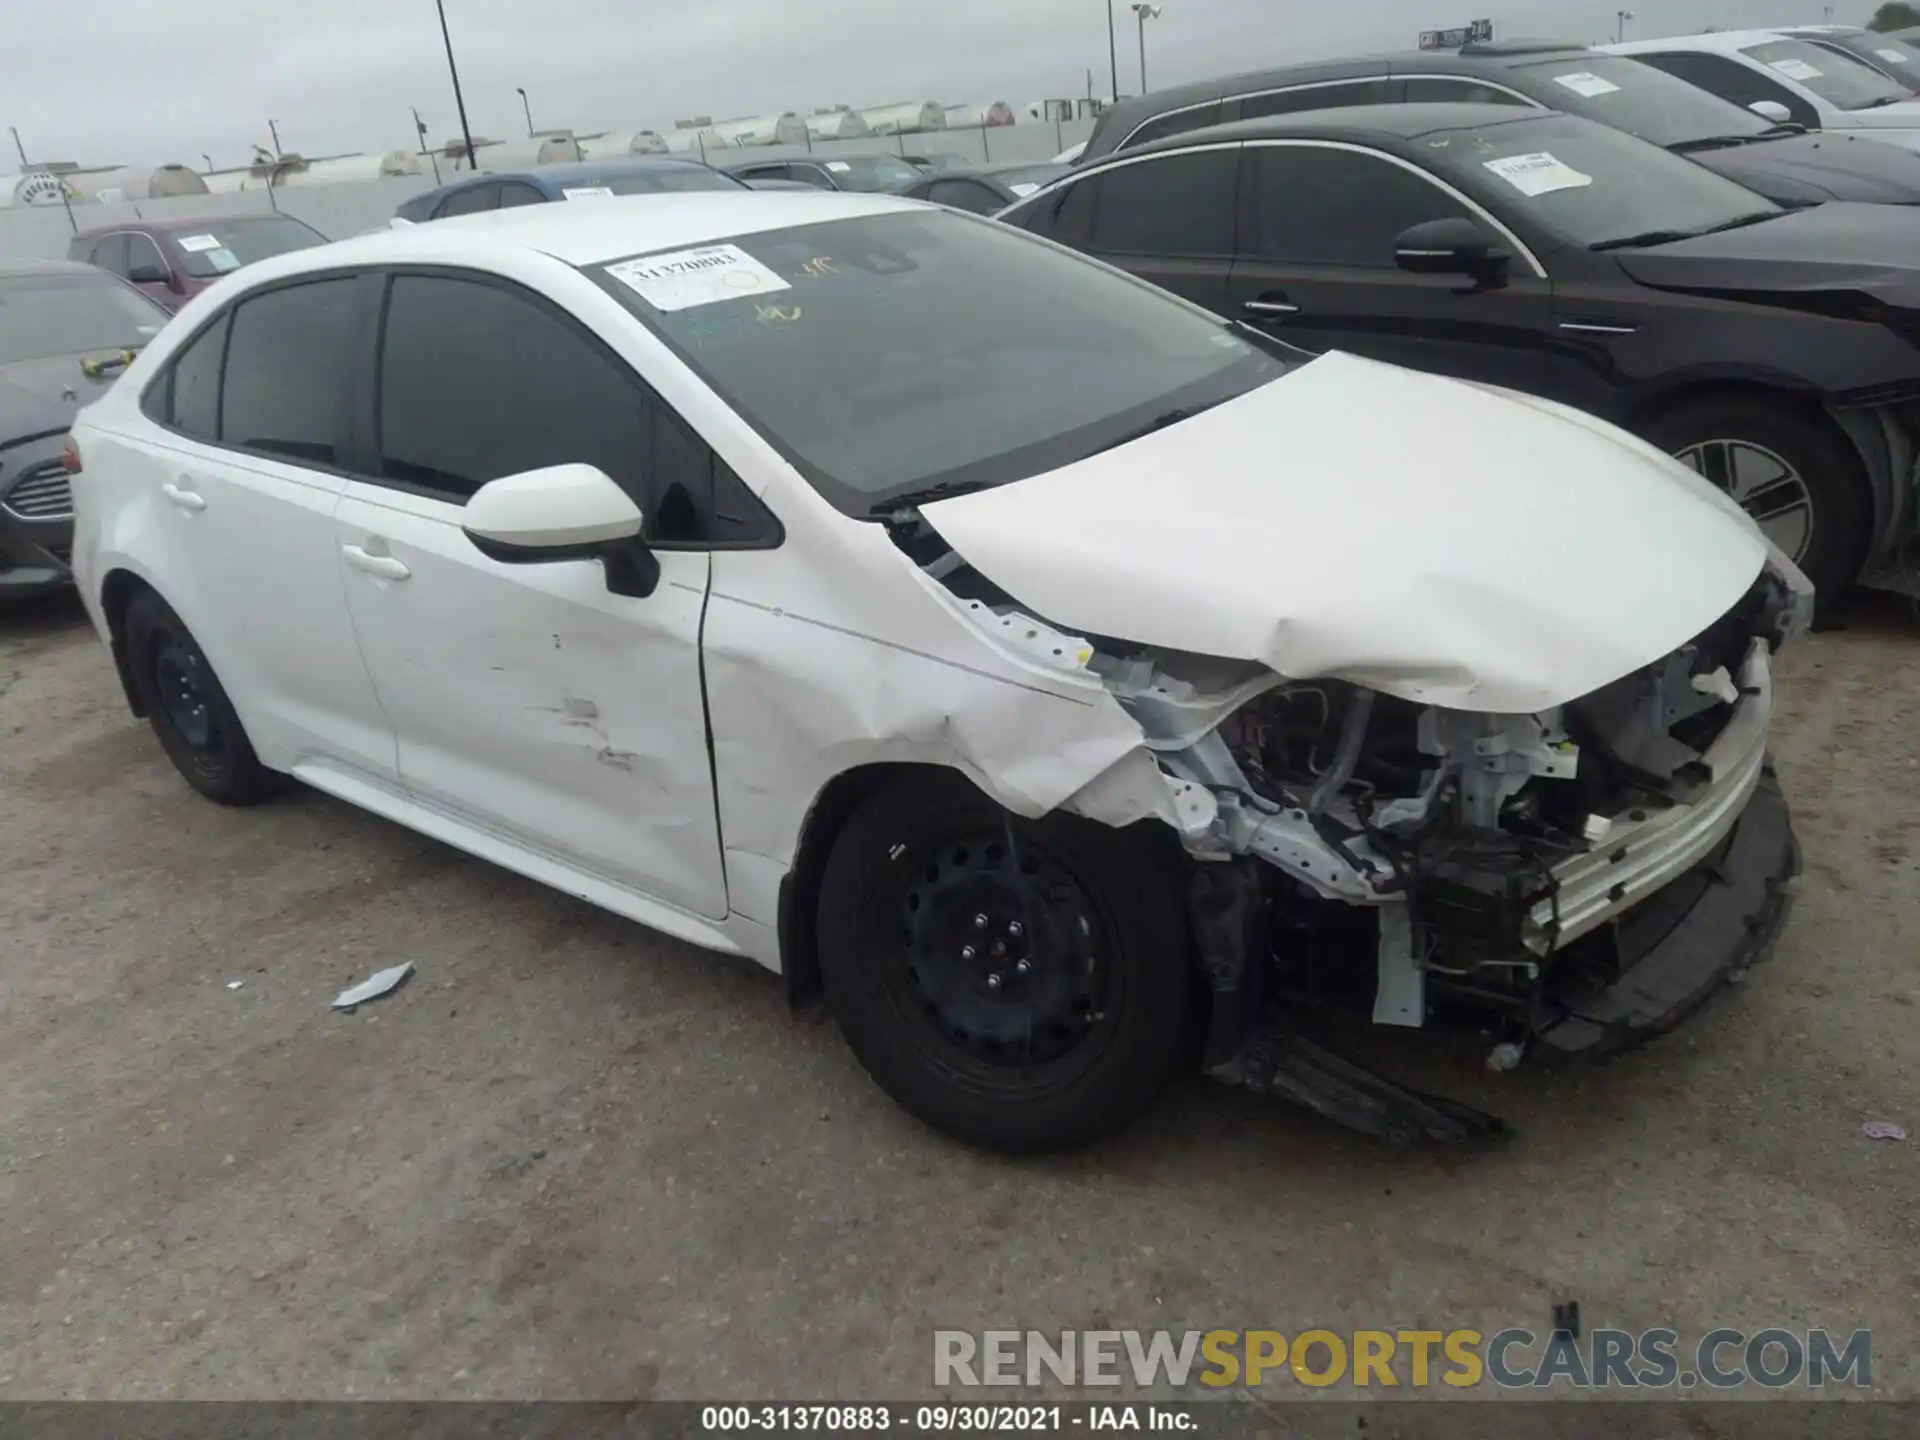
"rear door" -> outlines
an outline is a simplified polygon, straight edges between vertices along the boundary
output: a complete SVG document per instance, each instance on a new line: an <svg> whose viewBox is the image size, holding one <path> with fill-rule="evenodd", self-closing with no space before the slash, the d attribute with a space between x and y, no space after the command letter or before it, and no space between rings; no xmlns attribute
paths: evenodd
<svg viewBox="0 0 1920 1440"><path fill-rule="evenodd" d="M1313 351L1336 349L1418 369L1486 381L1563 399L1581 380L1550 348L1553 339L1551 286L1511 234L1495 233L1514 254L1503 282L1483 284L1461 275L1419 275L1397 268L1393 245L1402 231L1425 221L1461 217L1497 233L1487 214L1422 170L1377 151L1333 141L1250 142L1242 172L1238 257L1231 273L1227 313Z"/></svg>
<svg viewBox="0 0 1920 1440"><path fill-rule="evenodd" d="M507 281L464 270L392 274L377 372L370 379L374 435L336 517L334 542L355 628L380 699L397 732L402 781L417 800L486 833L509 837L516 852L546 855L616 886L710 918L727 914L700 669L699 638L710 567L699 529L711 515L715 476L710 453L588 329L547 300ZM462 531L463 503L483 483L508 474L573 461L597 464L641 504L662 576L648 597L614 595L598 560L506 565L484 556Z"/></svg>
<svg viewBox="0 0 1920 1440"><path fill-rule="evenodd" d="M1070 185L1042 205L1028 228L1084 251L1219 313L1227 311L1227 287L1235 250L1236 186L1242 150L1235 143L1116 160Z"/></svg>
<svg viewBox="0 0 1920 1440"><path fill-rule="evenodd" d="M346 481L339 465L346 434L347 404L366 318L356 277L340 275L307 279L253 292L201 329L142 396L142 409L160 428L135 453L152 519L154 581L206 649L264 762L277 769L313 767L391 786L397 778L393 733L379 707L349 623L331 521Z"/></svg>

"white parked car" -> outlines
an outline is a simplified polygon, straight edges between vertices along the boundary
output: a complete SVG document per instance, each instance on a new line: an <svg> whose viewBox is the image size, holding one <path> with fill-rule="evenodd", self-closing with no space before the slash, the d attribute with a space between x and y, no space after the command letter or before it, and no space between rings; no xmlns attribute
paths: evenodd
<svg viewBox="0 0 1920 1440"><path fill-rule="evenodd" d="M1631 41L1595 47L1601 51L1633 57L1779 123L1797 123L1811 130L1840 130L1860 133L1911 149L1920 149L1920 103L1911 86L1895 80L1857 57L1813 40L1761 29Z"/></svg>
<svg viewBox="0 0 1920 1440"><path fill-rule="evenodd" d="M1753 958L1777 923L1795 856L1787 812L1765 766L1771 648L1806 624L1806 584L1736 506L1687 469L1617 429L1552 404L1335 354L1313 360L1053 244L960 213L887 197L710 193L527 208L353 239L260 262L189 304L77 425L75 576L133 703L189 784L217 802L257 802L289 776L690 942L746 955L827 997L861 1062L913 1112L973 1142L1028 1149L1080 1141L1135 1114L1202 1040L1207 1069L1384 1133L1448 1133L1461 1114L1344 1065L1303 1039L1304 996L1347 998L1385 1025L1435 1024L1465 1005L1521 1050L1596 1051L1672 1023Z"/></svg>

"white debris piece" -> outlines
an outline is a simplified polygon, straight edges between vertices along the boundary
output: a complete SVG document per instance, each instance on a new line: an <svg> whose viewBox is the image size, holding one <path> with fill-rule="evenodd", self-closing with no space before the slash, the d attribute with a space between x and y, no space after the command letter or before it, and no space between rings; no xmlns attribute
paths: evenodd
<svg viewBox="0 0 1920 1440"><path fill-rule="evenodd" d="M363 981L342 991L332 1004L333 1009L350 1013L360 1004L386 996L396 990L414 973L415 967L411 961L380 971Z"/></svg>
<svg viewBox="0 0 1920 1440"><path fill-rule="evenodd" d="M1866 1138L1878 1140L1903 1141L1908 1137L1904 1128L1895 1122L1879 1120L1863 1123L1862 1133Z"/></svg>
<svg viewBox="0 0 1920 1440"><path fill-rule="evenodd" d="M244 982L239 980L234 980L226 983L226 988L230 991L237 991L243 987Z"/></svg>

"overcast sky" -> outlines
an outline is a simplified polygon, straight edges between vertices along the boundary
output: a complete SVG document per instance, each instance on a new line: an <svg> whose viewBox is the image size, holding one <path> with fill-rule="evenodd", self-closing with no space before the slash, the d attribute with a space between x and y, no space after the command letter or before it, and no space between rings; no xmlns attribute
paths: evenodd
<svg viewBox="0 0 1920 1440"><path fill-rule="evenodd" d="M596 130L666 129L680 115L730 116L915 98L951 103L1085 94L1089 67L1096 95L1108 93L1108 42L1102 0L706 0L668 5L644 0L445 0L473 134L505 139L525 132L515 86L528 89L536 126ZM30 158L102 163L244 163L274 117L285 149L310 155L401 148L411 141L410 104L423 111L435 144L459 132L433 0L86 0L73 5L24 0L13 6L0 124L18 127ZM1610 37L1618 4L1530 0L1524 9L1472 9L1486 0L1164 0L1164 16L1147 24L1148 80L1155 85L1347 52L1411 48L1419 32L1490 15L1499 35L1553 35L1595 42ZM1631 37L1822 20L1822 6L1793 0L1619 0L1638 11ZM1135 20L1126 0L1114 0L1122 93L1139 88ZM1834 19L1862 23L1871 5L1839 3Z"/></svg>

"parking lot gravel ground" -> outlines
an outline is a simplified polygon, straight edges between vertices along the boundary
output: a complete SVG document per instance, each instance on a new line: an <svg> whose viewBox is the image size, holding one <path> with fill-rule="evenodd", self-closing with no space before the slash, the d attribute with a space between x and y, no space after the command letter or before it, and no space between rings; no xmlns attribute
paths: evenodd
<svg viewBox="0 0 1920 1440"><path fill-rule="evenodd" d="M749 965L705 955L312 792L238 812L196 798L122 702L107 657L72 601L0 613L0 1396L25 1397L911 1398L931 1391L934 1328L1549 1328L1553 1303L1578 1299L1586 1327L1872 1327L1875 1383L1884 1395L1920 1394L1920 623L1902 602L1867 602L1846 629L1805 639L1782 656L1776 750L1807 858L1796 908L1774 957L1673 1037L1587 1072L1484 1074L1476 1048L1403 1045L1404 1074L1507 1116L1519 1133L1492 1148L1398 1152L1196 1078L1123 1137L1072 1156L1017 1162L969 1151L919 1127L870 1084L819 1010L790 1015L779 982ZM406 989L349 1017L328 1010L340 987L403 959L419 967ZM1862 1137L1876 1118L1904 1124L1907 1143Z"/></svg>

